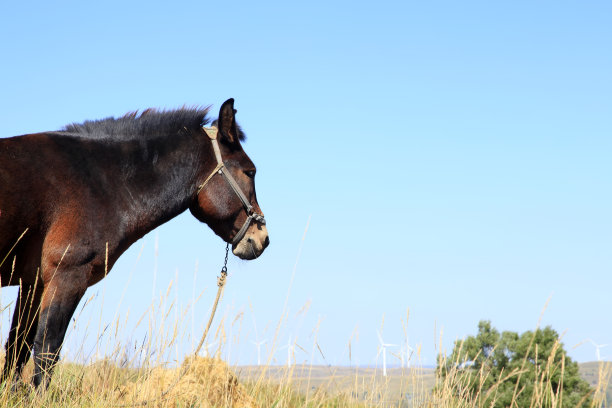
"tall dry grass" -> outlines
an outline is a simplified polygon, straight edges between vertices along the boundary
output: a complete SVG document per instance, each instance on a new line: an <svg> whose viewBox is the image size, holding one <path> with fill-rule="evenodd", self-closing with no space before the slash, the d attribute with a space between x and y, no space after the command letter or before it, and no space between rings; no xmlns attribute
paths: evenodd
<svg viewBox="0 0 612 408"><path fill-rule="evenodd" d="M233 316L217 316L208 344L219 342L209 356L188 356L179 363L180 351L189 336L193 308L203 295L193 296L192 303L180 304L171 283L164 292L153 300L146 312L137 318L135 327L146 327L145 334L137 341L128 341L120 334L134 330L128 318L116 312L113 321L106 321L101 313L82 313L89 308L104 307L104 291L85 299L77 311L74 324L85 328L78 331L86 333L81 344L69 351L70 359L62 359L56 368L48 390L35 390L28 384L32 373L32 361L24 370L23 381L0 384L0 407L181 407L258 407L267 408L322 407L355 408L390 407L456 408L469 407L490 407L491 398L483 398L483 394L494 397L501 381L475 395L467 392L467 386L458 364L454 364L444 377L437 377L434 370L421 368L419 347L414 354L411 368L390 368L387 376L383 376L380 368L334 367L309 363L277 365L273 357L279 350L279 334L283 326L288 324L287 301L277 324L263 363L257 366L230 366L222 360L220 350L231 347L237 336L228 335L226 327L240 331L244 313ZM558 408L565 407L562 393L553 391L548 373L552 367L544 365L533 385L537 390L529 406ZM592 407L607 407L606 395L612 372L611 364L601 362L593 385ZM313 331L312 350L324 355L317 341L319 325ZM6 301L0 295L0 309L10 314ZM488 383L487 371L479 373L480 384ZM408 318L402 323L405 337ZM292 281L299 258L301 247L292 274ZM518 407L516 398L509 406ZM92 339L95 345L88 347Z"/></svg>
<svg viewBox="0 0 612 408"><path fill-rule="evenodd" d="M61 361L56 369L49 389L45 392L32 389L28 384L32 371L32 361L25 369L23 382L1 385L0 390L0 407L119 407L123 406L176 407L288 407L339 407L354 408L387 407L446 407L450 408L473 407L489 407L504 379L474 395L469 392L459 364L450 364L450 369L444 378L437 377L434 370L420 367L418 349L413 358L412 368L391 368L385 378L379 368L336 367L306 364L276 365L270 357L260 366L229 366L219 358L220 352L232 338L225 333L229 318L221 316L214 327L214 340L222 341L211 353L211 357L188 357L180 365L172 364L176 344L183 335L180 328L188 326L189 316L185 309L173 314L176 304L167 290L165 299L157 299L150 307L151 312L161 317L157 324L148 327L152 330L138 346L105 342L104 358L90 363L78 362ZM558 367L542 364L533 385L536 390L529 407L568 407L563 402L563 394L552 388L547 372ZM602 362L598 367L597 379L591 395L593 407L607 407L606 394L612 373L612 364ZM90 327L115 327L121 332L122 320L110 323L86 322ZM268 352L270 356L278 352L278 339L274 339ZM490 382L484 369L478 376L481 385ZM245 314L237 314L230 323L238 325ZM509 406L518 406L519 389L516 397ZM521 373L508 373L506 380ZM542 362L553 360L542 355Z"/></svg>

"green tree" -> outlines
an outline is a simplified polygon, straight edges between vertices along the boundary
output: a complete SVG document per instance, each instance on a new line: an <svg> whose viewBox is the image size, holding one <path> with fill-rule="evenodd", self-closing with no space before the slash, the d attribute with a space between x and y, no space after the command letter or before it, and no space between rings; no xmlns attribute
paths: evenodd
<svg viewBox="0 0 612 408"><path fill-rule="evenodd" d="M549 327L526 332L520 335L515 332L506 331L501 333L492 326L490 321L480 321L478 325L478 334L455 342L451 356L438 356L437 372L442 381L437 390L442 387L460 399L469 399L474 406L491 407L592 407L592 390L587 382L579 376L578 365L568 357L556 331Z"/></svg>

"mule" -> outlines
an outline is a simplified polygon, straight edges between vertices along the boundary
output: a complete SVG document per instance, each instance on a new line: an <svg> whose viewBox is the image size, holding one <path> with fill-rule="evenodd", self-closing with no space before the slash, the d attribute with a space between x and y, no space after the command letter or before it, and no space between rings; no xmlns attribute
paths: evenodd
<svg viewBox="0 0 612 408"><path fill-rule="evenodd" d="M218 118L209 129L208 109L182 109L170 111L146 110L140 114L132 113L117 119L112 118L69 125L59 131L39 133L0 139L0 277L2 286L19 285L19 291L6 346L6 358L1 380L14 376L18 379L33 350L35 366L33 386L48 385L71 317L87 288L103 278L124 251L147 233L188 209L197 219L206 224L222 239L231 244L233 254L245 260L257 258L269 244L267 229L255 193L255 166L244 151L241 144L245 137L235 118L234 100L230 99L222 104Z"/></svg>

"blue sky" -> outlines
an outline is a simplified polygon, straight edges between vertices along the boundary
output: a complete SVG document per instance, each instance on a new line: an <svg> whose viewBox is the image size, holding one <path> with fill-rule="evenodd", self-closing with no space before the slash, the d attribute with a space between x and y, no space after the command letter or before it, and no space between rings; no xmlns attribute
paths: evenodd
<svg viewBox="0 0 612 408"><path fill-rule="evenodd" d="M288 301L288 316L279 333L281 344L292 336L309 353L298 351L298 361L348 365L348 341L353 364L376 364L378 328L387 342L398 343L405 337L402 322L410 309L407 333L411 346L421 345L422 364L433 364L440 339L447 350L454 339L475 333L479 319L490 319L499 330L533 330L549 297L541 322L561 332L571 356L581 361L595 360L595 349L584 340L612 344L612 180L612 52L612 8L608 2L321 2L175 2L56 2L3 3L0 9L0 137L56 129L68 123L119 115L138 109L212 104L216 110L225 99L235 97L239 121L249 137L244 147L258 167L257 194L269 224L271 247L253 263L230 259L230 279L220 312L230 321L243 311L241 339L227 359L243 364L255 362L254 325L269 342L280 319L307 219L311 218ZM183 307L204 288L193 316L195 336L199 336L214 296L215 277L222 263L224 243L186 213L135 243L104 281L87 292L95 298L82 312L102 327L120 316L129 323L116 335L123 341L138 341L145 334L136 326L138 318L174 279L171 295ZM74 349L86 335L78 323L69 334L68 345ZM316 337L326 358L309 354ZM2 304L10 303L15 293L4 289ZM188 353L192 344L184 339L177 353ZM283 364L285 352L277 352L274 361ZM9 316L2 313L4 334ZM88 348L96 333L87 335Z"/></svg>

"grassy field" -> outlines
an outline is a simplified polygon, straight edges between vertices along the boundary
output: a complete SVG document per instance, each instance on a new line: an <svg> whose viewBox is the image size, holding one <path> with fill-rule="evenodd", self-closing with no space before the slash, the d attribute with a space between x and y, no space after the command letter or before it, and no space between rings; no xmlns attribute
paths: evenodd
<svg viewBox="0 0 612 408"><path fill-rule="evenodd" d="M26 368L24 375L26 381L12 387L4 385L0 390L0 407L100 407L127 406L182 407L338 407L355 408L388 407L475 407L472 401L447 393L431 392L435 385L441 385L432 368L389 369L386 377L382 376L380 369L297 365L291 367L281 366L239 366L231 369L219 359L197 358L186 360L181 367L173 369L155 367L146 369L120 368L110 361L100 361L87 366L77 364L63 363L58 366L48 392L37 392L26 384L32 369L31 362ZM581 375L597 389L602 389L604 393L594 399L593 407L610 407L612 388L609 381L612 363L586 363L581 365ZM441 390L449 389L448 384L442 384ZM548 404L552 407L560 407L565 405Z"/></svg>
<svg viewBox="0 0 612 408"><path fill-rule="evenodd" d="M489 408L479 397L467 394L458 368L452 368L444 378L439 378L433 368L388 368L388 376L383 376L380 368L339 367L307 365L278 366L272 365L230 367L218 358L190 357L179 366L171 368L167 365L185 332L189 307L179 308L169 296L170 285L165 296L155 300L145 315L141 316L137 324L148 324L147 340L135 348L121 343L117 337L103 337L107 327L112 327L116 334L125 324L120 315L111 324L90 320L80 323L95 331L96 347L104 348L106 358L87 365L77 363L89 359L92 353L77 354L76 363L63 361L57 366L48 390L34 389L29 385L33 367L32 360L26 367L22 381L8 381L0 386L0 408L11 407L145 407L276 408L376 408L380 407L451 408ZM612 363L587 363L580 366L580 374L593 388L591 407L612 407L612 390L611 383ZM548 355L535 358L542 368L533 385L538 391L531 400L531 407L559 408L569 406L562 403L564 397L548 380ZM223 321L230 321L226 315L220 319L211 333L219 350L233 338L225 333ZM287 323L287 312L283 309L268 353L274 354L280 328ZM481 384L486 382L488 373L480 372ZM233 319L232 325L244 318L242 313ZM491 388L494 396L499 382ZM408 313L402 326L407 327ZM512 406L517 407L514 394ZM415 362L421 357L416 353ZM516 390L517 396L524 390Z"/></svg>
<svg viewBox="0 0 612 408"><path fill-rule="evenodd" d="M158 302L160 306L151 308L152 316L164 316L150 326L149 343L142 344L143 352L131 349L131 359L126 359L122 351L126 349L125 345L108 343L106 356L115 356L87 365L63 361L57 366L48 391L34 390L29 384L33 363L26 365L23 381L14 383L8 382L0 386L0 408L9 407L186 407L287 408L308 407L365 408L386 407L447 408L490 407L475 397L456 390L466 389L460 378L452 369L445 378L438 378L433 368L388 368L388 376L383 376L380 368L335 367L297 364L290 367L274 365L228 367L225 362L217 358L188 358L179 367L169 368L161 356L171 355L181 334L181 322L186 314L177 320L169 311L174 305ZM611 383L612 363L587 363L580 366L580 374L593 388L591 407L612 407L612 390ZM562 403L563 397L544 375L533 382L540 392L530 406L558 408L569 406ZM219 350L230 337L220 335L224 326L219 322L215 339L219 341ZM152 349L156 350L156 357L143 360L139 356L149 356ZM481 373L483 384L488 374ZM548 356L542 356L541 362L548 361Z"/></svg>
<svg viewBox="0 0 612 408"><path fill-rule="evenodd" d="M76 363L62 361L56 369L48 391L34 390L29 384L33 366L32 361L26 366L23 381L0 384L0 408L9 407L178 407L295 408L300 407L373 408L378 407L455 408L490 407L477 397L459 390L465 390L458 368L451 369L445 378L439 378L433 368L421 368L414 364L412 368L388 368L388 376L383 376L380 368L362 367L339 367L296 364L290 367L274 365L228 367L220 358L190 357L177 367L170 369L164 356L171 356L176 348L186 313L180 313L178 320L171 312L173 304L159 301L157 307L151 307L151 315L164 317L154 320L147 335L148 343L141 344L142 352L131 347L126 359L126 345L105 342L107 358L88 365L78 363L87 359L73 359ZM591 407L612 407L612 390L611 383L612 363L587 363L580 366L580 374L593 388ZM531 407L568 408L563 402L563 396L547 378L545 369L533 384L540 392L532 399ZM217 325L216 342L219 351L232 336L223 335L223 317ZM481 372L482 384L486 381L488 373ZM285 322L284 318L278 324L276 333ZM541 362L549 361L548 356L541 356ZM105 326L88 323L90 327ZM151 350L155 350L156 358L152 357ZM119 317L115 326L119 328Z"/></svg>
<svg viewBox="0 0 612 408"><path fill-rule="evenodd" d="M318 366L295 366L290 369L286 367L267 367L248 366L235 368L241 381L252 382L259 380L263 377L270 381L289 386L305 396L319 393L331 396L347 396L355 402L367 403L367 406L409 406L422 407L431 405L431 394L435 385L441 381L436 377L435 368L416 368L406 369L396 368L388 369L387 377L383 377L380 369ZM604 399L599 399L606 408L612 406L612 383L610 379L612 368L612 363L589 362L580 364L580 374L594 389L603 388Z"/></svg>
<svg viewBox="0 0 612 408"><path fill-rule="evenodd" d="M411 369L392 368L388 370L387 377L383 376L380 369L370 368L360 368L298 365L290 368L284 366L266 367L249 366L237 367L236 371L241 379L247 383L253 383L267 381L286 385L307 398L318 395L335 396L341 396L351 401L364 403L370 406L395 406L412 404L419 405L418 401L423 399L431 390L435 384L435 370L419 368Z"/></svg>

